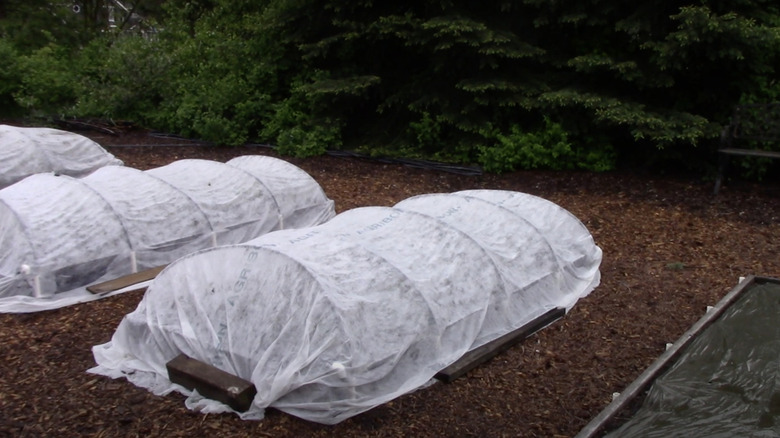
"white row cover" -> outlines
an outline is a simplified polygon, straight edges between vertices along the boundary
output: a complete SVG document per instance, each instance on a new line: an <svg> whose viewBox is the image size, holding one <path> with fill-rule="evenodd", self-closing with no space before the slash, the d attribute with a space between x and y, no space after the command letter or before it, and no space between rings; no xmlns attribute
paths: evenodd
<svg viewBox="0 0 780 438"><path fill-rule="evenodd" d="M569 308L599 284L601 251L580 221L561 207L538 197L515 192L482 190L412 197L392 207L368 207L348 211L317 227L274 232L243 244L204 250L172 263L154 280L136 310L124 318L110 342L92 348L98 366L89 371L114 378L123 377L160 395L176 390L189 395L187 406L207 412L229 411L227 406L202 398L167 380L166 363L181 353L253 382L258 392L251 408L240 416L246 419L260 419L269 405L306 420L334 424L424 385L437 373L469 351L519 327L555 307Z"/></svg>
<svg viewBox="0 0 780 438"><path fill-rule="evenodd" d="M33 175L0 191L0 311L26 311L28 303L37 311L92 296L82 288L87 285L169 263L182 256L204 248L247 241L268 232L284 228L312 226L331 219L335 214L333 201L329 200L315 180L301 169L285 161L265 156L242 156L225 163L203 160L187 159L146 171L120 166L106 166L81 179L49 174Z"/></svg>
<svg viewBox="0 0 780 438"><path fill-rule="evenodd" d="M0 189L15 183L33 174L52 172L77 177L82 177L104 166L111 165L124 165L121 161L105 150L97 143L81 135L66 131L48 128L23 128L0 124Z"/></svg>

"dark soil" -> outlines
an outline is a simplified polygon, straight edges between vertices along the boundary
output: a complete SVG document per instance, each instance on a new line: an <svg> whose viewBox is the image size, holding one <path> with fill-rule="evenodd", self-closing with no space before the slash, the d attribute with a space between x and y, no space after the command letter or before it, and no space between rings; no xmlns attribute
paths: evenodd
<svg viewBox="0 0 780 438"><path fill-rule="evenodd" d="M253 436L298 437L303 436L572 437L633 380L676 339L746 275L780 276L780 185L728 181L718 196L712 196L712 182L690 177L633 174L525 171L499 175L469 176L353 158L324 156L306 159L287 159L314 176L340 211L362 206L388 206L416 194L479 188L517 190L546 198L569 210L587 226L604 253L601 285L562 319L452 383L435 385L400 398L334 426L313 424L273 410L260 422L243 421L231 414L208 415L187 411L179 394L158 397L123 380L114 380L85 373L94 363L90 347L109 341L122 317L134 309L142 297L140 291L39 314L0 314L0 436L101 436ZM146 170L188 157L223 161L242 154L276 155L273 149L255 146L223 148L130 130L116 135L94 131L79 132L93 138L130 166Z"/></svg>

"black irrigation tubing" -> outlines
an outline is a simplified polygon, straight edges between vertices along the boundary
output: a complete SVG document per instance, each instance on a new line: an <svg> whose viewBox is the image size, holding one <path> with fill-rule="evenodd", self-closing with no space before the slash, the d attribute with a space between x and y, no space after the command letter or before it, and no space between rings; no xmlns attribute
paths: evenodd
<svg viewBox="0 0 780 438"><path fill-rule="evenodd" d="M138 148L167 147L175 147L194 146L208 144L206 143L196 143L190 142L188 143L167 143L145 144L115 144L108 146L111 148Z"/></svg>
<svg viewBox="0 0 780 438"><path fill-rule="evenodd" d="M373 157L369 155L350 151L330 150L326 150L326 155L345 158L357 158L390 164L401 164L410 167L451 173L468 176L477 176L483 174L481 167L477 166L463 166L428 160L416 159L381 157ZM214 145L214 143L201 140L191 140L174 134L151 132L150 136L161 138L168 138L185 140L189 143L166 143L162 144L124 145L116 145L113 147L134 147L177 146L204 145ZM248 143L243 146L270 148L268 149L276 149L276 146L268 144Z"/></svg>
<svg viewBox="0 0 780 438"><path fill-rule="evenodd" d="M111 147L175 147L199 145L213 145L213 143L201 140L191 139L172 134L154 132L150 132L148 136L159 138L167 138L184 141L183 143L164 143L142 144L123 144L111 145Z"/></svg>
<svg viewBox="0 0 780 438"><path fill-rule="evenodd" d="M358 158L371 160L383 163L394 164L402 164L409 167L433 170L470 176L482 175L482 169L477 166L462 166L428 160L384 157L372 157L368 155L349 151L328 150L325 154L333 156L340 157Z"/></svg>

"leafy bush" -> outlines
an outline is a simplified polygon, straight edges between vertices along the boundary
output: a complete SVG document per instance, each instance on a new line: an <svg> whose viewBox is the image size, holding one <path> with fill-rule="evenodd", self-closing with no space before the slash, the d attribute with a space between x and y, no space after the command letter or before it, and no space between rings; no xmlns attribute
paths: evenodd
<svg viewBox="0 0 780 438"><path fill-rule="evenodd" d="M81 73L78 103L74 111L76 115L128 119L144 124L154 121L171 83L170 71L173 60L159 41L136 35L121 35L96 39L83 49L79 60Z"/></svg>
<svg viewBox="0 0 780 438"><path fill-rule="evenodd" d="M407 135L411 138L412 143L416 149L423 151L441 148L443 131L443 122L442 118L433 116L425 110L418 121L413 121L409 123L408 131Z"/></svg>
<svg viewBox="0 0 780 438"><path fill-rule="evenodd" d="M312 117L311 107L313 106L312 97L308 87L304 85L307 81L300 79L295 82L292 95L280 103L274 106L274 113L269 119L261 134L265 138L270 139L276 143L279 153L298 157L303 157L319 155L330 149L337 149L342 146L341 133L341 123L337 119L328 117Z"/></svg>
<svg viewBox="0 0 780 438"><path fill-rule="evenodd" d="M567 133L559 123L553 122L545 116L542 128L535 131L526 131L516 125L511 128L508 134L495 134L485 136L495 138L496 145L490 146L479 146L479 162L485 171L498 173L520 169L535 169L539 168L557 170L581 168L585 169L602 171L611 169L614 165L614 152L608 147L595 148L579 153L575 149L569 139Z"/></svg>
<svg viewBox="0 0 780 438"><path fill-rule="evenodd" d="M163 104L155 119L156 124L186 136L194 137L224 145L239 145L246 142L252 135L256 135L258 124L269 111L270 105L266 96L261 94L243 79L234 74L228 74L217 78L212 72L200 72L196 75L180 77L175 81L176 87L175 91Z"/></svg>
<svg viewBox="0 0 780 438"><path fill-rule="evenodd" d="M50 44L27 55L17 58L17 64L21 82L13 95L16 104L23 108L33 115L61 114L71 109L77 100L78 88L78 71L75 67L72 54L69 50L54 43Z"/></svg>
<svg viewBox="0 0 780 438"><path fill-rule="evenodd" d="M280 62L269 36L260 24L259 14L264 6L259 4L218 1L211 3L173 2L166 5L170 18L166 25L166 30L160 37L164 43L166 55L170 58L170 67L159 107L154 114L153 124L159 128L225 145L238 145L257 138L262 127L273 112L273 104L281 93L277 71Z"/></svg>
<svg viewBox="0 0 780 438"><path fill-rule="evenodd" d="M15 103L14 94L20 89L22 82L22 78L18 63L18 54L16 50L9 42L4 39L0 39L0 115L7 116L13 115L20 110L19 106Z"/></svg>

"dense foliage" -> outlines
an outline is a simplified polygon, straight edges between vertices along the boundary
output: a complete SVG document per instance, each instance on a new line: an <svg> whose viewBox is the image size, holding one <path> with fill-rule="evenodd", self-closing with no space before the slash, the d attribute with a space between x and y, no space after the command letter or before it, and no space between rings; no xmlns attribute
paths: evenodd
<svg viewBox="0 0 780 438"><path fill-rule="evenodd" d="M374 2L370 0L169 0L165 2L137 2L147 23L128 33L126 25L109 29L99 15L71 14L43 0L11 0L0 11L0 99L5 109L31 114L132 119L148 126L226 144L260 141L275 143L283 153L305 156L342 148L378 155L402 155L480 164L488 171L535 168L608 170L621 161L667 163L674 161L702 169L712 160L715 141L736 103L777 101L780 96L777 70L780 65L780 6L770 0L701 0L697 2L654 0L638 3L611 0L571 0ZM109 1L78 2L83 12L110 5Z"/></svg>

